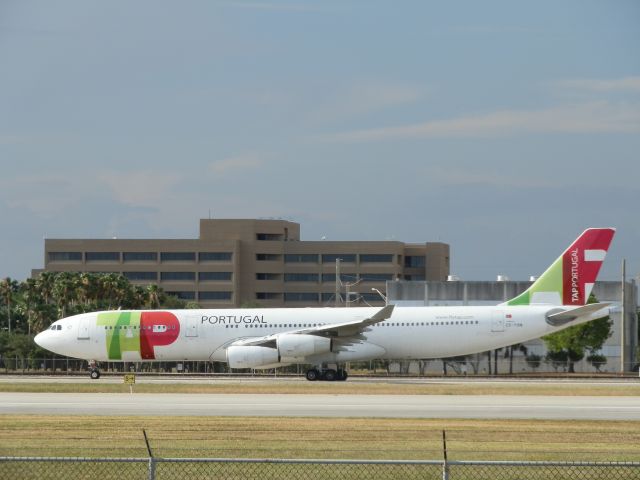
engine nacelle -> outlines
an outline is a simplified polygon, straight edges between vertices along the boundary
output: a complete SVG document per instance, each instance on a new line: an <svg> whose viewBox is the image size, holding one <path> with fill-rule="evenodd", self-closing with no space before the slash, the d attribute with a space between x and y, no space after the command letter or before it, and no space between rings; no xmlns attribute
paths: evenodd
<svg viewBox="0 0 640 480"><path fill-rule="evenodd" d="M297 334L285 334L277 336L277 346L281 358L292 359L303 359L308 356L330 352L332 348L332 343L330 338L313 335Z"/></svg>
<svg viewBox="0 0 640 480"><path fill-rule="evenodd" d="M231 346L226 349L227 362L230 368L271 368L268 366L279 363L279 357L278 350L273 348L258 346Z"/></svg>

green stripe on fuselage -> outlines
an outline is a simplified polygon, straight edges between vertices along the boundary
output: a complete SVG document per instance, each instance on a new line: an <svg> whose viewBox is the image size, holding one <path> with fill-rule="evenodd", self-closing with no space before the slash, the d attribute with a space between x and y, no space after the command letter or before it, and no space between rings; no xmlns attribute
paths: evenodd
<svg viewBox="0 0 640 480"><path fill-rule="evenodd" d="M107 327L105 331L107 353L110 360L122 360L122 352L129 351L140 353L140 312L115 312L107 312L98 314L97 325Z"/></svg>

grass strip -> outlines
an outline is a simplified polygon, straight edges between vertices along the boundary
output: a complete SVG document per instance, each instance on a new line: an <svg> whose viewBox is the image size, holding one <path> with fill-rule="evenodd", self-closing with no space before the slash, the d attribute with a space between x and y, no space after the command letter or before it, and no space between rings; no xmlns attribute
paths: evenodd
<svg viewBox="0 0 640 480"><path fill-rule="evenodd" d="M565 396L640 396L640 385L577 385L570 382L563 384L480 384L476 382L450 384L446 383L411 384L393 383L322 382L301 382L297 383L270 381L256 383L226 382L217 384L213 383L174 384L170 383L137 383L132 389L137 393L157 393L264 394L321 394L422 395L524 395ZM87 383L16 383L0 383L0 392L67 393L129 393L129 387L125 385L88 380Z"/></svg>
<svg viewBox="0 0 640 480"><path fill-rule="evenodd" d="M493 460L622 461L640 461L640 422L612 421L571 421L398 419L215 417L109 417L0 415L0 456L78 456L101 457L146 457L142 428L146 429L155 455L161 457L295 458L366 459L407 459L438 460L442 458L441 431L446 429L449 459L460 460Z"/></svg>

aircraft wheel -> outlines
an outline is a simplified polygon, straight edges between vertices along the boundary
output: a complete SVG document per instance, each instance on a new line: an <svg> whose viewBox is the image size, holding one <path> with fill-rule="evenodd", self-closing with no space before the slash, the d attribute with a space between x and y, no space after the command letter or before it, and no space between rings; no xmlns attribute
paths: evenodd
<svg viewBox="0 0 640 480"><path fill-rule="evenodd" d="M92 379L99 379L100 377L100 373L98 369L92 369L90 373L91 380Z"/></svg>
<svg viewBox="0 0 640 480"><path fill-rule="evenodd" d="M348 372L345 370L340 370L339 369L338 374L336 379L340 381L345 381L348 377Z"/></svg>
<svg viewBox="0 0 640 480"><path fill-rule="evenodd" d="M324 380L329 381L335 381L337 378L337 374L335 370L329 369L324 373Z"/></svg>
<svg viewBox="0 0 640 480"><path fill-rule="evenodd" d="M309 369L311 370L307 370L306 375L306 379L309 381L314 381L318 380L319 376L320 376L318 370L314 369Z"/></svg>

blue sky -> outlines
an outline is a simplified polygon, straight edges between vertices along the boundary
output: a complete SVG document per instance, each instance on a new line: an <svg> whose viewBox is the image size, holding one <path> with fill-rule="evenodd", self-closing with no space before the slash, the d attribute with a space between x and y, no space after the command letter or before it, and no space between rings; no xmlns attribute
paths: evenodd
<svg viewBox="0 0 640 480"><path fill-rule="evenodd" d="M619 229L601 277L616 280L624 257L630 277L640 274L640 185L640 1L560 1L521 2L505 1L334 1L312 2L276 1L60 1L4 0L0 5L0 217L0 275L22 279L43 263L43 238L196 238L199 217L240 218L277 217L302 223L302 239L442 241L452 245L452 271L465 279L490 279L501 273L520 280L542 272L586 226L614 226Z"/></svg>

